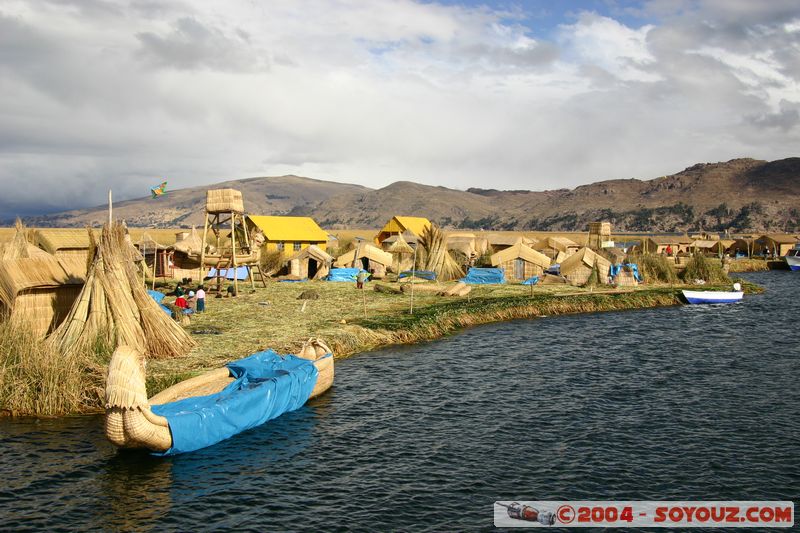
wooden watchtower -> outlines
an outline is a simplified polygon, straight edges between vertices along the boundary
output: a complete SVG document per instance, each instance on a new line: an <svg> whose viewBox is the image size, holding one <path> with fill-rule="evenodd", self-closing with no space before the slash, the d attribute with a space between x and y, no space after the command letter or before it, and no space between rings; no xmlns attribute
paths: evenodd
<svg viewBox="0 0 800 533"><path fill-rule="evenodd" d="M235 293L238 294L237 253L250 253L250 242L244 218L244 209L242 192L234 189L216 189L207 191L205 220L202 240L201 265L201 282L205 278L207 257L216 260L215 267L218 275L221 269L233 268L233 281ZM226 224L230 224L230 249L221 250L221 233ZM216 241L216 254L206 254L207 238L209 229L214 233ZM241 235L237 237L237 226L240 228ZM218 290L221 284L218 277ZM242 240L237 243L237 238ZM252 272L250 276L252 282Z"/></svg>
<svg viewBox="0 0 800 533"><path fill-rule="evenodd" d="M611 241L611 222L591 222L589 225L589 235L587 245L589 248L596 249L601 249L604 243Z"/></svg>

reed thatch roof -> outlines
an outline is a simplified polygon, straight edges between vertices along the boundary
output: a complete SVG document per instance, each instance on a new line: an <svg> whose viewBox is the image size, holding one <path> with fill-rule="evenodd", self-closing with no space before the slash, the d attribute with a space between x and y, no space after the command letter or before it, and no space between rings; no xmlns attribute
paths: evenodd
<svg viewBox="0 0 800 533"><path fill-rule="evenodd" d="M607 276L611 263L606 259L589 248L584 247L565 259L560 264L560 271L561 275L569 278L569 274L579 268L585 267L592 268L596 266L601 276Z"/></svg>
<svg viewBox="0 0 800 533"><path fill-rule="evenodd" d="M391 266L393 261L393 257L391 253L386 252L375 246L367 243L362 243L354 249L340 256L336 259L335 266L340 267L346 267L351 266L356 259L365 258L385 266Z"/></svg>
<svg viewBox="0 0 800 533"><path fill-rule="evenodd" d="M49 253L56 255L59 251L72 250L87 250L91 247L91 242L89 234L91 230L83 229L38 229L35 233L35 244Z"/></svg>
<svg viewBox="0 0 800 533"><path fill-rule="evenodd" d="M385 240L384 243L388 242L391 239L395 239L388 248L387 251L393 254L413 254L414 250L408 243L402 234L398 234Z"/></svg>
<svg viewBox="0 0 800 533"><path fill-rule="evenodd" d="M173 247L176 251L184 253L188 255L193 254L202 254L203 244L202 239L193 225L191 230L187 236L176 240Z"/></svg>
<svg viewBox="0 0 800 533"><path fill-rule="evenodd" d="M331 264L334 259L333 257L316 245L310 245L302 249L292 256L286 259L286 262L294 260L303 260L307 258L313 259L324 264Z"/></svg>
<svg viewBox="0 0 800 533"><path fill-rule="evenodd" d="M505 262L519 258L546 269L550 266L551 262L550 258L543 254L530 248L520 241L512 246L496 253L491 256L491 260L492 266L497 266Z"/></svg>
<svg viewBox="0 0 800 533"><path fill-rule="evenodd" d="M570 248L576 250L581 247L579 244L565 237L555 237L549 236L538 241L532 246L535 250L540 251L547 249L563 252L567 252Z"/></svg>
<svg viewBox="0 0 800 533"><path fill-rule="evenodd" d="M0 300L6 307L11 308L16 297L21 293L27 290L34 289L56 288L65 285L81 285L83 281L70 276L65 270L60 262L54 257L46 254L45 256L0 261Z"/></svg>
<svg viewBox="0 0 800 533"><path fill-rule="evenodd" d="M526 245L530 245L534 243L533 239L517 234L490 234L487 238L489 245L494 247L503 246L513 246L520 242Z"/></svg>

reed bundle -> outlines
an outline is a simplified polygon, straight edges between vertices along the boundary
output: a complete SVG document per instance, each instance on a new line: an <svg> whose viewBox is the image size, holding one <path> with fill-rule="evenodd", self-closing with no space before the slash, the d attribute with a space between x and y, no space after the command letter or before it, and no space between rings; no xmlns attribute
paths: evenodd
<svg viewBox="0 0 800 533"><path fill-rule="evenodd" d="M28 258L30 257L28 240L26 235L26 231L20 219L17 219L15 225L15 232L11 241L5 244L0 255L0 260L10 260Z"/></svg>
<svg viewBox="0 0 800 533"><path fill-rule="evenodd" d="M419 239L418 245L423 252L421 262L422 270L427 270L435 272L438 280L447 281L462 277L464 273L461 267L453 258L450 254L447 248L447 239L443 231L434 224L426 226Z"/></svg>
<svg viewBox="0 0 800 533"><path fill-rule="evenodd" d="M99 241L94 241L94 252L86 283L64 322L54 331L50 339L62 354L88 351L99 342L112 350L121 345L126 345L150 357L172 357L186 354L195 344L182 328L167 316L148 294L142 284L134 264L135 257L133 247L126 241L124 224L116 223L104 225Z"/></svg>

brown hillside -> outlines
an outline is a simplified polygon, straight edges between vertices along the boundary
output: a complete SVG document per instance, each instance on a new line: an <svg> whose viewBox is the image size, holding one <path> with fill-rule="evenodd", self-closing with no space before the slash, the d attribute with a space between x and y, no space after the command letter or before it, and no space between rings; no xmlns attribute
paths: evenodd
<svg viewBox="0 0 800 533"><path fill-rule="evenodd" d="M226 182L213 187L232 187L243 190L246 210L261 214L312 215L324 228L378 227L394 214L424 216L446 227L500 230L583 231L591 220L610 220L618 231L684 231L698 229L717 231L800 231L800 157L770 162L751 159L736 159L726 162L697 164L675 174L649 180L615 179L568 189L544 191L505 191L486 189L457 190L402 181L374 190L362 186L328 182L293 176L248 179ZM169 192L166 198L133 200L115 205L115 212L133 226L176 226L202 223L205 186ZM96 209L74 211L27 221L32 225L82 226L101 222L106 215L104 206Z"/></svg>

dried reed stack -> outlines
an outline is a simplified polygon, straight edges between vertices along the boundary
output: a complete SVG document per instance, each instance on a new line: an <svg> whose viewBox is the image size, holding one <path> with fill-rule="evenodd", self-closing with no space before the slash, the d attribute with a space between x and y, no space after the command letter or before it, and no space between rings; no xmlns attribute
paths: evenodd
<svg viewBox="0 0 800 533"><path fill-rule="evenodd" d="M439 281L447 281L462 277L464 273L462 269L449 253L447 247L447 241L446 237L440 228L433 223L425 228L418 241L418 245L424 253L421 261L422 269L435 272Z"/></svg>
<svg viewBox="0 0 800 533"><path fill-rule="evenodd" d="M29 258L30 254L28 250L29 246L24 226L18 217L15 224L15 232L12 240L3 247L2 254L0 256L0 260L9 260Z"/></svg>
<svg viewBox="0 0 800 533"><path fill-rule="evenodd" d="M100 343L111 350L121 345L126 345L150 357L172 357L186 354L194 343L185 331L167 316L148 294L142 285L134 265L135 256L133 248L126 239L125 225L116 222L111 225L105 224L99 241L93 241L94 254L84 287L66 319L53 333L50 338L61 353L66 354L90 351Z"/></svg>

